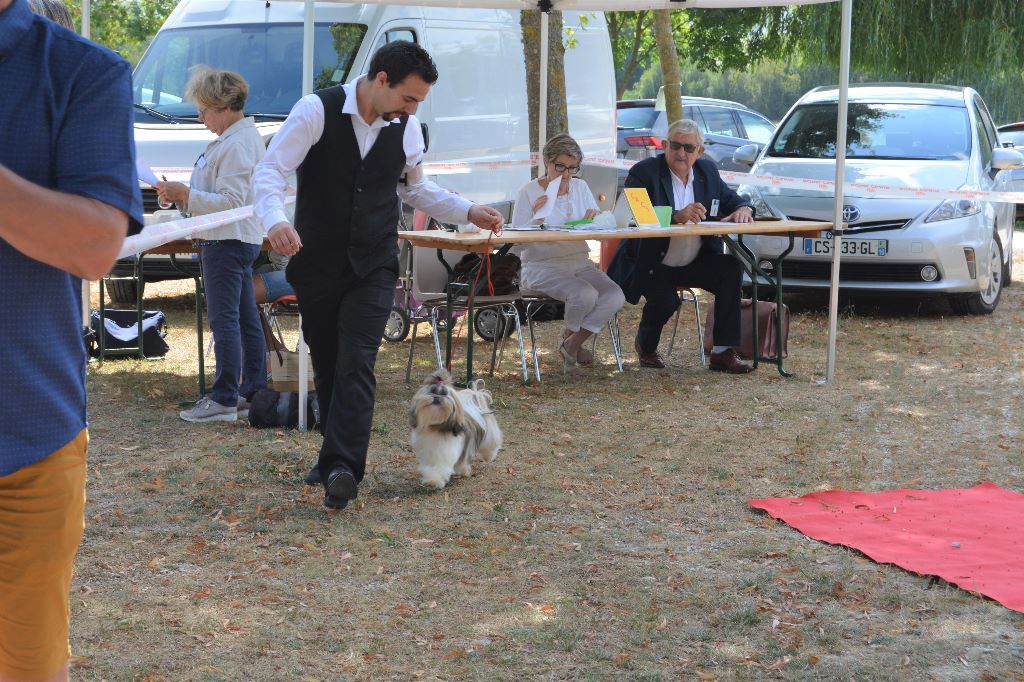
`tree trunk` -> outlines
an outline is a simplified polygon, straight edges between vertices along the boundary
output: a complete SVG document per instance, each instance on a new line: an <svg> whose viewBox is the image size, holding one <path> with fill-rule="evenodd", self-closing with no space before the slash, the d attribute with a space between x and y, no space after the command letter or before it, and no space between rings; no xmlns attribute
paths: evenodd
<svg viewBox="0 0 1024 682"><path fill-rule="evenodd" d="M667 119L669 125L683 117L683 109L681 101L680 74L677 51L672 29L672 17L671 10L655 10L654 15L655 34L662 71Z"/></svg>
<svg viewBox="0 0 1024 682"><path fill-rule="evenodd" d="M568 131L568 122L565 89L564 55L565 49L562 39L563 28L562 13L552 10L549 14L549 36L548 55L546 133L545 139L549 139L555 134ZM521 11L521 21L527 82L530 140L530 149L539 152L538 122L540 74L540 28L541 12L537 10Z"/></svg>

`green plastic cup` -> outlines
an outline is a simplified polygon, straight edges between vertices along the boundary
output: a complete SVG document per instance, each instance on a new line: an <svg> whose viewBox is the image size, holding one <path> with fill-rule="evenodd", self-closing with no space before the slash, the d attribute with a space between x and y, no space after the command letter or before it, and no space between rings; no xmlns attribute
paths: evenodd
<svg viewBox="0 0 1024 682"><path fill-rule="evenodd" d="M654 206L653 208L661 226L665 226L666 227L671 225L672 215L672 206Z"/></svg>

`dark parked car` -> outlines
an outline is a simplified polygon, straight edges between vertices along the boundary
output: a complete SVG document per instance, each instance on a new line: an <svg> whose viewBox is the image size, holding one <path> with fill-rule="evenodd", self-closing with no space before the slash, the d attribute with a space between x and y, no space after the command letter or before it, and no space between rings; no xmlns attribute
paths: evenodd
<svg viewBox="0 0 1024 682"><path fill-rule="evenodd" d="M997 127L998 138L1002 146L1008 148L1013 148L1024 153L1024 122L1017 122ZM1011 180L1014 190L1024 192L1024 169L1018 169L1011 172ZM1024 220L1024 203L1017 203L1016 208L1016 221Z"/></svg>
<svg viewBox="0 0 1024 682"><path fill-rule="evenodd" d="M746 172L748 168L734 162L731 156L738 147L752 143L764 146L776 129L769 119L740 103L728 100L697 97L683 97L683 117L695 120L701 127L704 135L705 157L715 162L721 170ZM617 154L621 159L640 160L659 153L668 128L667 116L664 110L664 96L661 90L658 99L623 100L617 103ZM619 174L619 188L623 185L627 171L621 170Z"/></svg>

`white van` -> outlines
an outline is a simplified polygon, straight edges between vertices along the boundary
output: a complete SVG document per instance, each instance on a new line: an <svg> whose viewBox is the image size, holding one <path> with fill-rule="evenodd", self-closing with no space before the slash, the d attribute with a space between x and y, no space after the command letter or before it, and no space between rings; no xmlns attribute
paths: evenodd
<svg viewBox="0 0 1024 682"><path fill-rule="evenodd" d="M416 113L429 135L426 162L497 161L526 157L530 150L525 71L519 11L328 3L315 5L314 60L314 90L353 80L366 71L373 51L392 40L412 40L424 46L437 62L440 78ZM214 136L196 121L195 105L182 99L190 67L198 64L238 71L251 85L246 113L256 118L258 128L268 141L301 94L303 3L214 0L183 0L168 18L134 71L135 133L137 153L160 174L186 181L196 158ZM615 158L615 77L610 44L603 13L587 13L584 26L576 31L577 45L565 52L569 129L589 157ZM452 173L433 177L438 183L480 203L510 202L531 174L527 163L483 171ZM615 170L588 167L587 178L608 206L614 198ZM143 193L147 214L157 209L155 193L147 188ZM565 26L580 26L580 14L568 12L564 15Z"/></svg>

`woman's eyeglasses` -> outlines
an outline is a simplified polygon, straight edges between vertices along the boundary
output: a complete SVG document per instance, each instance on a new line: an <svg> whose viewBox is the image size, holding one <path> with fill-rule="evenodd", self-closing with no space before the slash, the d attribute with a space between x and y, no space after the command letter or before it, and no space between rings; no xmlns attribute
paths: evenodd
<svg viewBox="0 0 1024 682"><path fill-rule="evenodd" d="M575 166L567 166L563 164L559 163L554 163L553 166L555 170L558 174L563 174L567 171L569 171L571 175L575 176L579 174L581 168L579 165Z"/></svg>
<svg viewBox="0 0 1024 682"><path fill-rule="evenodd" d="M682 143L670 140L668 143L668 147L673 151L679 151L681 149L690 154L694 153L699 149L699 145L687 143Z"/></svg>

